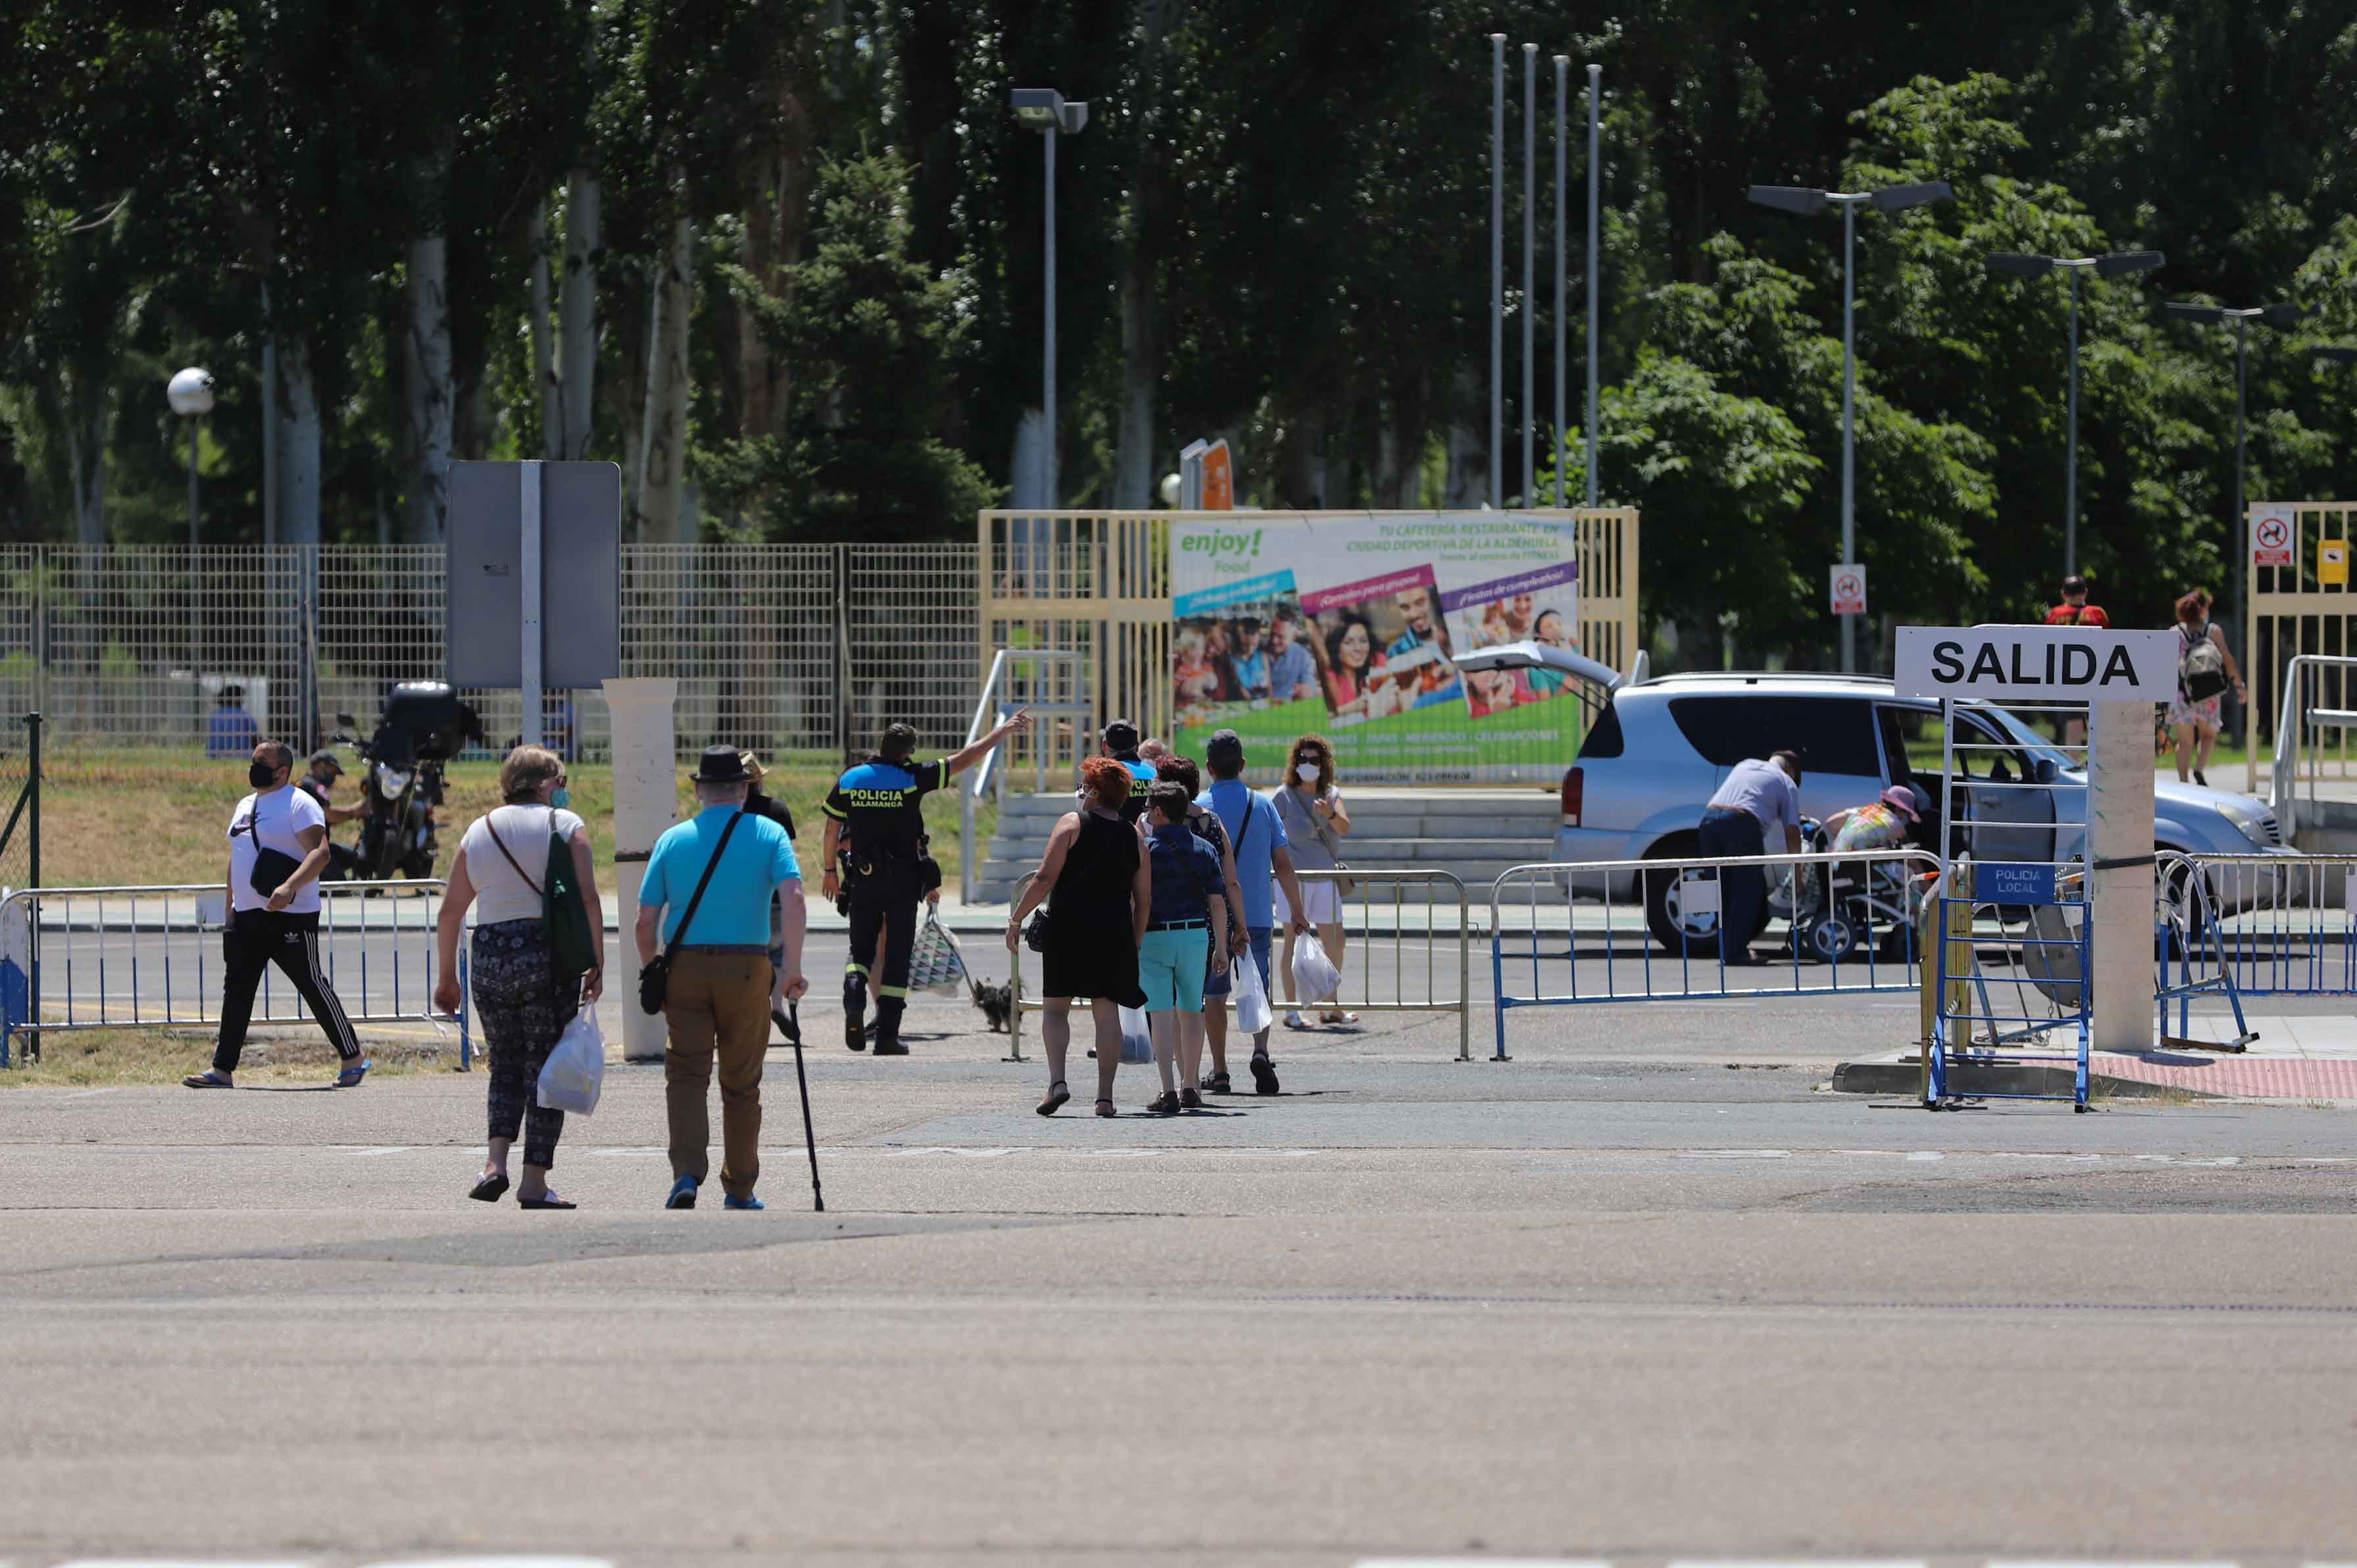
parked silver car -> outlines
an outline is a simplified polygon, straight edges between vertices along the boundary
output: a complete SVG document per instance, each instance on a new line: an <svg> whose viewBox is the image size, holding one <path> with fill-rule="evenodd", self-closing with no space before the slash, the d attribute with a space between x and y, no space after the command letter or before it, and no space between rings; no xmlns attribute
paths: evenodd
<svg viewBox="0 0 2357 1568"><path fill-rule="evenodd" d="M1562 782L1563 820L1555 843L1557 864L1694 857L1699 816L1734 763L1791 746L1805 753L1803 812L1817 819L1871 800L1891 783L1914 783L1942 811L1940 708L1933 701L1896 696L1888 680L1833 674L1681 674L1618 683L1595 714L1581 751ZM1963 795L1975 827L1972 848L1976 860L2055 861L2079 854L2084 840L2084 794L2018 789L2023 782L2083 781L2083 766L2019 718L1996 708L1960 711L1958 763L1967 778ZM2250 795L2164 782L2157 789L2154 843L2157 850L2219 854L2272 853L2282 849L2277 823L2266 803ZM1643 877L1647 922L1656 939L1674 951L1716 947L1716 913L1678 908L1678 877L1652 874ZM1607 877L1597 894L1618 900L1633 896L1637 872ZM1937 843L1936 819L1923 836Z"/></svg>

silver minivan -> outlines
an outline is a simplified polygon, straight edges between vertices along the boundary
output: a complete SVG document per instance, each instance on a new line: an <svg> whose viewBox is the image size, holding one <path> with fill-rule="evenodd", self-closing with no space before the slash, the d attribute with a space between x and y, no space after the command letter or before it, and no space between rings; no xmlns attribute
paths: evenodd
<svg viewBox="0 0 2357 1568"><path fill-rule="evenodd" d="M1937 703L1896 696L1889 680L1823 674L1717 673L1668 676L1616 684L1594 714L1585 742L1561 784L1563 815L1553 858L1561 864L1695 856L1699 816L1735 762L1792 747L1806 757L1802 811L1814 819L1867 802L1891 783L1913 783L1941 810L1942 734ZM1999 709L1960 710L1958 763L1967 770L1963 799L1974 822L1976 858L2051 862L2077 855L2084 841L2083 795L2002 786L2083 779L2082 765L2022 720ZM2283 853L2277 822L2265 801L2230 791L2165 782L2156 788L2155 849L2214 854ZM1716 915L1677 908L1678 878L1661 874L1643 877L1647 924L1672 951L1716 945ZM1620 899L1634 896L1635 871L1609 876L1598 895ZM1926 842L1938 843L1936 819Z"/></svg>

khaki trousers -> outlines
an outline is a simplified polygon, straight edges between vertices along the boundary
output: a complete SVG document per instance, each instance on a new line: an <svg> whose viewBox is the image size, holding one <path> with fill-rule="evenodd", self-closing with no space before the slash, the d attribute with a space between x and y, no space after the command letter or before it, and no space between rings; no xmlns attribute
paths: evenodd
<svg viewBox="0 0 2357 1568"><path fill-rule="evenodd" d="M761 1112L759 1088L770 1027L770 995L775 974L765 954L701 952L683 950L677 954L667 984L665 1075L670 1159L673 1178L689 1175L702 1184L708 1176L709 1145L708 1089L717 1054L725 1151L720 1181L728 1196L750 1197L758 1178Z"/></svg>

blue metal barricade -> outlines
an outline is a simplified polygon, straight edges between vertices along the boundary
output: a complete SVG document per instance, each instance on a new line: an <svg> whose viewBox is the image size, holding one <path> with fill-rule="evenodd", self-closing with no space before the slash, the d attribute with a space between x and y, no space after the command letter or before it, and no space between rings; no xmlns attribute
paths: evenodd
<svg viewBox="0 0 2357 1568"><path fill-rule="evenodd" d="M1953 1107L1967 1099L2069 1100L2077 1112L2086 1111L2090 1083L2091 995L2090 929L2082 878L2049 863L1975 863L1962 858L1946 872L1937 901L1934 1028L1925 1048L1924 1107L1932 1111ZM2070 1095L1963 1086L1958 1076L1964 1069L1990 1069L2018 1064L2068 1064L2073 1070ZM2055 1032L2066 1033L2072 1043L2061 1052L2048 1047Z"/></svg>
<svg viewBox="0 0 2357 1568"><path fill-rule="evenodd" d="M1528 865L1509 869L1491 886L1490 916L1496 1060L1506 1060L1506 1015L1513 1008L1910 992L1919 985L1914 911L1939 863L1922 850L1882 850L1729 858L1701 857ZM1733 944L1720 939L1721 883L1729 875L1756 874L1764 885L1763 922ZM1754 953L1762 942L1772 942L1772 957Z"/></svg>

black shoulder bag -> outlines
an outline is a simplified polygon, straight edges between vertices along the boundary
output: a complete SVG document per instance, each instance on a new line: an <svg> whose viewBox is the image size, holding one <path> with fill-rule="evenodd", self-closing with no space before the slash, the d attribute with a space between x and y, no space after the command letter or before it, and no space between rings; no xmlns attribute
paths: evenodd
<svg viewBox="0 0 2357 1568"><path fill-rule="evenodd" d="M678 928L663 951L641 968L639 978L640 1004L643 1013L651 1015L662 1012L666 999L668 977L673 958L691 924L702 898L734 830L744 813L740 811L731 816L687 906Z"/></svg>
<svg viewBox="0 0 2357 1568"><path fill-rule="evenodd" d="M258 833L260 809L263 797L258 792L245 828L253 843L255 859L249 874L249 886L266 899L299 869L301 862L288 854L262 845Z"/></svg>

